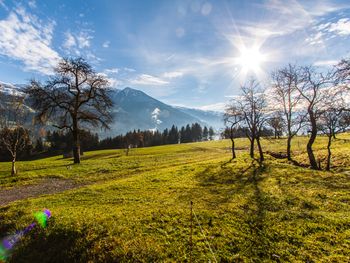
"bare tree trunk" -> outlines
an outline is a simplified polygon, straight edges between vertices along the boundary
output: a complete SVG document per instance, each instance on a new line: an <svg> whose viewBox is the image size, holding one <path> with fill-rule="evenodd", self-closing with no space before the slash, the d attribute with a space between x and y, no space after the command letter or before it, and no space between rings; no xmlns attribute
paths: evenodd
<svg viewBox="0 0 350 263"><path fill-rule="evenodd" d="M229 138L231 139L232 147L231 145L232 153L232 159L235 159L236 158L235 149L235 145L234 138L233 137Z"/></svg>
<svg viewBox="0 0 350 263"><path fill-rule="evenodd" d="M334 135L330 134L329 133L328 138L327 150L328 152L327 159L326 170L328 171L330 170L331 156L331 146L332 136Z"/></svg>
<svg viewBox="0 0 350 263"><path fill-rule="evenodd" d="M288 135L287 142L287 159L289 160L293 159L291 157L291 144L292 136Z"/></svg>
<svg viewBox="0 0 350 263"><path fill-rule="evenodd" d="M13 156L12 164L11 175L14 176L17 174L15 163L16 161L16 156Z"/></svg>
<svg viewBox="0 0 350 263"><path fill-rule="evenodd" d="M276 140L277 136L277 129L275 127L274 132L274 137Z"/></svg>
<svg viewBox="0 0 350 263"><path fill-rule="evenodd" d="M315 157L313 151L312 147L315 140L317 136L317 129L316 120L314 114L310 109L309 112L309 113L311 125L311 132L309 140L307 144L307 151L310 163L311 168L315 170L319 170L319 168Z"/></svg>
<svg viewBox="0 0 350 263"><path fill-rule="evenodd" d="M254 148L255 138L253 137L248 139L250 139L250 157L253 158L254 158Z"/></svg>
<svg viewBox="0 0 350 263"><path fill-rule="evenodd" d="M264 161L264 157L260 141L260 137L257 137L257 142L259 153L260 159L259 157L260 162L263 162Z"/></svg>
<svg viewBox="0 0 350 263"><path fill-rule="evenodd" d="M73 120L73 131L72 129L73 137L73 151L74 163L76 164L80 164L80 143L79 132L77 122Z"/></svg>
<svg viewBox="0 0 350 263"><path fill-rule="evenodd" d="M335 134L334 130L332 130L332 135L333 139L336 139L336 132Z"/></svg>

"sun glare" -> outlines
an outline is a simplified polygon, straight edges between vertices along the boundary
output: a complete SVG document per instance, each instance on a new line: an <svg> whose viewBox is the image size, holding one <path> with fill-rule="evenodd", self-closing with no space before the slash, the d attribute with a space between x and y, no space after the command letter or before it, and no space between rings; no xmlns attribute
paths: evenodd
<svg viewBox="0 0 350 263"><path fill-rule="evenodd" d="M260 72L262 63L265 61L265 56L261 53L259 49L254 47L249 49L244 47L240 51L240 55L237 59L237 64L241 66L243 72L247 72L251 71L256 74Z"/></svg>

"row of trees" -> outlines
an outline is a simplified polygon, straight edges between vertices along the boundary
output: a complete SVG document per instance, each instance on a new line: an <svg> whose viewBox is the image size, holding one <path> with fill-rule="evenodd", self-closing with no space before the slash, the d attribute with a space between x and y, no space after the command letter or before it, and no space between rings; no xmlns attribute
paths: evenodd
<svg viewBox="0 0 350 263"><path fill-rule="evenodd" d="M330 170L331 152L331 143L337 132L345 131L350 125L350 117L349 106L346 98L349 94L350 60L343 60L338 65L327 72L320 72L311 66L304 67L293 65L277 70L271 74L271 87L264 90L255 79L251 79L241 87L241 95L232 100L225 110L225 116L224 120L229 131L232 144L232 158L236 158L234 145L235 131L243 128L250 143L250 156L254 158L255 141L258 147L260 161L265 160L260 140L264 127L269 126L274 130L275 137L285 134L287 138L286 151L287 159L292 161L292 140L302 129L306 129L310 136L306 147L311 169L322 169L314 156L313 145L317 136L322 133L328 135L328 143L327 148L328 152L326 169Z"/></svg>
<svg viewBox="0 0 350 263"><path fill-rule="evenodd" d="M162 132L158 131L159 130L153 131L148 130L144 131L136 130L129 132L124 135L119 135L113 138L107 138L103 140L99 143L99 149L127 148L131 147L132 148L155 146L161 145L172 144L195 142L202 141L213 140L215 134L213 129L211 126L209 129L205 126L203 129L199 123L193 123L195 124L183 126L180 130L174 124L170 129L166 129Z"/></svg>
<svg viewBox="0 0 350 263"><path fill-rule="evenodd" d="M205 127L203 129L200 124L197 123L184 126L179 129L173 125L171 129L165 129L164 132L147 130L143 131L139 130L130 131L124 135L120 135L99 140L99 136L87 130L80 130L81 155L85 151L108 149L119 149L147 147L161 145L212 140L214 135L214 129ZM34 142L31 141L28 130L20 126L19 128L13 129L6 128L1 131L0 135L3 135L2 142L8 143L15 142L14 136L24 140L19 140L19 144L16 150L11 148L7 148L5 144L0 144L0 160L11 160L15 163L12 157L12 153L24 160L34 158L37 156L44 156L54 154L69 153L72 151L72 147L74 140L72 133L60 130L48 131L41 129L39 134L46 139L39 138Z"/></svg>

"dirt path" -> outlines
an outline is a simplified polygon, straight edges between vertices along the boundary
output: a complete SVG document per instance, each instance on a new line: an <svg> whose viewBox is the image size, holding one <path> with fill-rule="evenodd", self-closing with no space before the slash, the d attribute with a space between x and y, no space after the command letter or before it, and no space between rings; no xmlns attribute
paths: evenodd
<svg viewBox="0 0 350 263"><path fill-rule="evenodd" d="M20 200L32 197L37 197L46 194L52 194L62 192L66 190L77 188L82 186L85 184L79 184L71 180L51 178L47 178L49 179L44 179L37 184L33 185L24 186L20 186L9 189L0 190L0 206L6 205L14 201Z"/></svg>

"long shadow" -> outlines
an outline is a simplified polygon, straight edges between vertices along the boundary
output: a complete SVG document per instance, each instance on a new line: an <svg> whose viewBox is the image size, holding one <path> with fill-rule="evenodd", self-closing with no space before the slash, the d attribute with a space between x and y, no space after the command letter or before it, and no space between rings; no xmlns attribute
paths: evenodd
<svg viewBox="0 0 350 263"><path fill-rule="evenodd" d="M253 260L263 261L265 259L271 259L271 242L269 238L268 231L265 224L267 207L266 207L264 194L259 185L261 179L260 175L266 170L266 166L262 165L259 162L259 166L254 168L252 172L252 180L250 181L252 185L254 190L254 194L252 198L251 203L246 213L245 222L249 227L250 233L248 233L249 237L249 241L247 249L249 253ZM256 205L256 209L250 207L254 207L254 203Z"/></svg>
<svg viewBox="0 0 350 263"><path fill-rule="evenodd" d="M237 194L249 197L244 205L240 206L241 210L237 210L237 215L240 215L238 219L242 224L241 232L245 237L245 241L237 244L230 240L227 244L233 254L240 254L250 258L255 262L267 260L274 261L278 261L278 258L273 258L273 244L270 238L270 234L266 222L266 213L271 210L269 202L269 198L262 190L260 184L265 178L261 176L269 166L258 162L253 159L249 165L241 169L237 169L227 166L209 166L203 172L196 174L201 186L206 186L205 190L211 194L210 200L214 205L227 203L232 201ZM212 203L208 203L209 208Z"/></svg>

